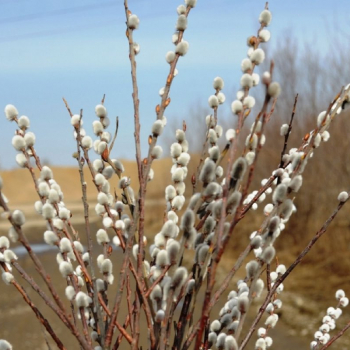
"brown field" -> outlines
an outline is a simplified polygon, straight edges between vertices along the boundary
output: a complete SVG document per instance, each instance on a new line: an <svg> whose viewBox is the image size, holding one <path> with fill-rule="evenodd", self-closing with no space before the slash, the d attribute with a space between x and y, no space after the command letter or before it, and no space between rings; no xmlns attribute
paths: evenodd
<svg viewBox="0 0 350 350"><path fill-rule="evenodd" d="M270 333L274 340L274 348L286 349L305 348L313 338L313 334L318 328L327 307L336 305L334 296L336 289L342 288L350 295L350 260L349 247L344 246L335 254L330 254L327 240L317 246L285 283L285 290L280 297L284 303L280 315L282 322ZM15 349L46 349L44 332L28 307L12 288L1 283L0 292L0 338L5 338L12 342ZM4 184L4 193L10 201L10 208L23 210L28 220L24 227L24 232L32 243L43 243L42 235L45 229L44 223L40 216L34 212L33 204L37 197L33 187L30 174L26 170L1 171ZM163 193L165 186L171 183L170 174L171 159L154 162L155 179L148 186L146 208L146 234L149 244L162 225L165 202ZM65 196L64 201L73 214L72 222L80 234L81 240L85 244L85 237L81 199L81 191L78 170L74 168L52 168L56 181L60 184ZM249 233L258 228L263 216L255 213L249 215L237 227L233 235L231 245L222 262L218 280L223 277L248 241ZM305 239L297 241L292 234L297 225L292 219L290 225L277 244L279 261L287 265L293 261L295 257L315 231L305 234ZM20 281L34 302L54 326L57 334L63 338L68 349L78 349L75 341L60 324L52 313L26 284L24 281ZM60 293L64 293L65 283L58 271L55 259L56 251L48 251L39 255ZM90 175L87 170L85 174L88 184L88 195L90 206L91 229L93 233L101 226L100 219L95 215L96 192L90 180ZM39 282L40 280L29 258L24 254L19 260L24 269ZM131 177L134 190L137 191L137 179L135 163L125 161L126 175ZM329 234L343 235L345 215L342 219L332 224ZM336 345L336 349L350 349L350 336L344 336L342 342ZM116 250L112 255L114 262L115 277L119 276L117 270L120 255ZM350 312L345 310L339 322L337 329L350 319ZM9 224L5 219L1 219L0 224L1 235L6 235ZM117 283L113 283L110 296L112 302ZM111 188L117 188L117 178L111 181ZM235 286L235 282L243 275L239 273L232 283L232 290ZM99 247L95 246L95 255L100 254ZM257 310L259 306L256 302L251 311ZM188 184L186 193L191 194L190 184ZM189 168L189 174L193 174L194 168ZM121 320L125 311L121 310ZM323 223L320 219L318 226Z"/></svg>

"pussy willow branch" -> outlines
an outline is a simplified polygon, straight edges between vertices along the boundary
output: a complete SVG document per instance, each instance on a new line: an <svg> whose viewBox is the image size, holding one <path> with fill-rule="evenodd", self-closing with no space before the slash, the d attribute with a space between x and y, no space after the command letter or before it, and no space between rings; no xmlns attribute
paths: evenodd
<svg viewBox="0 0 350 350"><path fill-rule="evenodd" d="M328 348L339 338L350 328L350 321L347 325L334 336L321 348L318 350L324 350Z"/></svg>
<svg viewBox="0 0 350 350"><path fill-rule="evenodd" d="M288 268L285 273L278 278L275 282L267 296L257 315L250 328L246 336L242 342L239 350L243 350L244 349L255 330L257 325L266 309L267 306L271 299L274 295L278 287L289 275L294 269L303 259L309 252L315 244L323 235L327 230L329 226L335 218L341 209L348 200L344 202L339 202L337 207L327 220L325 222L321 228L315 235L305 248ZM348 196L350 193L348 191Z"/></svg>
<svg viewBox="0 0 350 350"><path fill-rule="evenodd" d="M273 101L270 113L264 112L266 113L261 114L261 112L258 114L258 118L256 119L251 135L251 139L252 137L256 127L261 115L262 115L262 125L260 133L257 144L259 144L258 145L255 151L255 155L254 160L252 164L249 168L249 172L247 181L243 191L242 190L242 195L241 202L239 206L240 208L242 204L247 195L249 189L252 182L255 171L255 167L257 163L260 152L262 148L261 142L261 138L264 133L264 131L265 127L271 116L274 110L274 107L277 101L277 97ZM266 99L267 95L265 98Z"/></svg>
<svg viewBox="0 0 350 350"><path fill-rule="evenodd" d="M134 222L135 228L138 232L138 243L137 266L137 271L139 278L142 278L142 268L144 256L144 223L145 219L144 216L145 212L144 208L145 204L145 184L148 180L143 175L143 166L141 158L140 133L139 106L139 102L136 65L133 36L133 30L128 27L128 20L129 14L128 1L126 0L124 2L127 30L127 36L129 44L129 56L131 67L131 72L133 91L132 95L134 111L134 132L136 155L136 160L138 171L138 175L140 188L139 189L138 204L136 210L139 215L139 220ZM140 310L135 310L134 328L139 327L135 324L139 324L140 320ZM135 341L133 343L133 349L138 349L138 337L135 337ZM140 303L136 303L136 307L139 308Z"/></svg>
<svg viewBox="0 0 350 350"><path fill-rule="evenodd" d="M128 264L129 257L128 254L128 250L126 250L126 252L124 256L122 266L119 273L118 287L114 303L114 306L111 313L110 322L108 329L106 330L105 347L108 349L110 346L112 339L113 335L113 331L114 325L117 319L117 317L120 307L119 307L121 302L124 289L124 287L126 279L126 271Z"/></svg>
<svg viewBox="0 0 350 350"><path fill-rule="evenodd" d="M152 138L149 149L148 156L145 167L142 166L141 159L137 159L137 163L139 168L139 178L140 183L139 198L137 202L134 218L134 229L136 229L137 222L139 224L139 238L138 269L138 278L143 279L142 273L143 247L144 217L144 199L147 183L147 179L151 166L152 160L153 160L151 155L157 141L157 137L153 135ZM136 68L135 55L133 47L132 35L132 31L127 27L127 34L129 41L129 54L132 70L133 94L135 121L135 138L136 146L140 143L139 138L140 134L138 116L138 98L137 91ZM177 53L175 59L170 66L170 72L168 76L161 102L161 103L157 108L157 119L162 119L165 110L169 102L169 93L171 84L174 77L174 73L179 56ZM124 1L126 17L127 19L129 13L127 0ZM184 31L179 31L178 38L179 43L182 39ZM187 7L185 16L188 16L191 8ZM137 312L137 317L135 318L135 322L139 322L139 312ZM152 336L153 331L152 328L150 331ZM141 289L140 294L144 293ZM140 177L142 174L142 180Z"/></svg>
<svg viewBox="0 0 350 350"><path fill-rule="evenodd" d="M129 264L129 268L132 273L134 276L137 284L138 292L140 296L145 313L147 323L150 334L151 347L153 350L156 341L155 338L152 320L152 314L151 309L148 302L144 288L144 287L139 278L137 278L137 272L132 265L133 264ZM137 308L134 312L138 312Z"/></svg>
<svg viewBox="0 0 350 350"><path fill-rule="evenodd" d="M123 238L118 230L114 226L113 229L119 238L121 243L121 246L125 253L123 264L124 268L122 268L118 282L119 285L117 295L116 293L115 303L111 315L111 321L107 329L106 334L106 346L110 346L110 343L112 339L113 333L114 324L116 324L116 318L118 313L124 287L125 283L125 270L129 259L132 265L132 260L130 260L130 253L132 246L132 238L131 234L129 238L129 243L126 248ZM94 182L95 175L95 171L90 161L87 149L83 148L84 158L87 163L95 185L97 190L100 191L99 186ZM63 97L63 100L70 115L72 117L72 113L70 109L67 101ZM105 205L105 209L108 214L111 219L112 215L107 205ZM86 275L89 276L89 275L86 270ZM84 264L82 267L84 271ZM120 175L117 173L118 177ZM80 141L81 148L82 146ZM74 249L74 245L72 248ZM99 299L100 301L103 299Z"/></svg>
<svg viewBox="0 0 350 350"><path fill-rule="evenodd" d="M193 194L195 194L197 184L204 159L205 156L207 151L208 137L208 136L210 128L208 125L205 137L205 140L202 147L200 158L196 171L196 173L192 175L192 179L191 179L193 190Z"/></svg>
<svg viewBox="0 0 350 350"><path fill-rule="evenodd" d="M17 281L13 280L11 283L18 291L22 296L25 301L30 307L35 314L40 323L44 326L47 331L55 342L58 348L62 350L67 350L52 328L48 321L46 320L39 310L31 300L28 295L24 289Z"/></svg>
<svg viewBox="0 0 350 350"><path fill-rule="evenodd" d="M208 283L203 304L200 326L196 338L195 349L199 349L202 342L203 333L209 317L209 309L208 309L212 291L214 287L217 268L226 245L222 241L223 230L224 228L225 215L229 190L231 171L237 148L239 138L244 122L244 118L246 110L244 107L238 117L236 135L234 139L231 143L231 148L229 152L229 158L226 170L225 183L223 190L222 201L221 216L216 230L217 234L217 248L214 254L210 270L208 274ZM263 105L262 112L265 113L267 109L267 105L269 101L269 97L266 97ZM249 94L249 89L245 89L245 96ZM255 49L259 46L260 42L258 38ZM253 64L251 73L253 72L255 64ZM265 26L262 24L259 30L259 31ZM265 96L268 96L267 92Z"/></svg>
<svg viewBox="0 0 350 350"><path fill-rule="evenodd" d="M79 170L80 179L82 191L82 199L84 210L85 232L88 245L87 250L89 257L89 263L91 274L91 282L93 286L94 293L92 293L92 297L94 304L96 307L96 313L93 312L94 316L98 315L97 316L97 320L95 317L95 321L97 326L98 333L100 336L101 342L100 346L104 346L104 329L101 311L98 305L97 289L96 282L96 278L93 263L93 247L92 238L90 230L89 213L89 205L87 199L87 187L84 175L83 168L83 163L81 157L80 147L81 143L80 126L81 125L79 122L77 129L77 135L76 139L77 149L77 159ZM82 120L82 109L80 115L80 120ZM83 263L84 267L86 265Z"/></svg>
<svg viewBox="0 0 350 350"><path fill-rule="evenodd" d="M294 117L296 110L297 103L298 99L298 94L296 94L293 109L290 120L288 130L285 136L283 150L282 148L281 154L281 158L279 167L280 169L283 165L283 157L286 152L288 141L290 134L292 130L292 125Z"/></svg>
<svg viewBox="0 0 350 350"><path fill-rule="evenodd" d="M10 214L8 219L18 234L19 236L19 242L24 246L35 265L37 270L45 283L49 289L56 303L63 313L67 315L65 308L54 287L51 281L49 274L45 270L40 260L33 251L31 247L29 242L23 232L21 228L14 223ZM6 212L10 213L10 209L4 199L1 190L0 192L0 205L4 210Z"/></svg>
<svg viewBox="0 0 350 350"><path fill-rule="evenodd" d="M271 176L266 184L258 191L257 195L253 198L251 202L246 205L241 211L240 215L236 215L234 220L231 223L228 236L229 237L231 232L238 222L244 217L246 213L251 207L254 202L259 198L261 194L265 192L267 188L271 186L272 183L276 176ZM330 105L328 109L330 111L333 106L334 109L331 121L335 117L337 109L341 106L346 94L350 91L350 86L347 90L340 92ZM186 342L183 348L184 350L188 348L193 340L194 337L199 328L204 326L202 319L200 319L197 324L194 328L192 332L188 336ZM249 245L241 255L240 258L242 257L241 264L245 258L249 253L250 249L250 245ZM206 301L207 305L205 307L208 311L214 306L217 301L213 300L214 304L210 303L209 305L209 300ZM230 273L230 279L235 275L236 269L232 269ZM310 147L304 152L308 152L308 155L314 148ZM315 128L313 137L319 130L319 128ZM220 288L221 295L226 288ZM198 332L197 334L197 341L198 339ZM286 167L287 163L283 166ZM224 239L227 240L227 237ZM199 322L202 322L201 325ZM225 244L225 242L222 243ZM209 311L206 312L209 313Z"/></svg>
<svg viewBox="0 0 350 350"><path fill-rule="evenodd" d="M167 101L169 101L169 95L172 83L174 78L174 74L178 60L179 60L180 56L179 54L175 54L175 59L170 65L170 69L169 73L167 77L163 95L162 95L160 104L159 104L156 109L157 121L163 118L165 110L168 105ZM152 152L157 142L158 136L152 135L152 139L150 143L146 164L144 168L144 176L147 182L147 178L153 161ZM180 30L178 33L178 38L177 43L181 42L183 38L184 31ZM192 7L187 7L184 16L188 17ZM147 183L144 185L147 186Z"/></svg>
<svg viewBox="0 0 350 350"><path fill-rule="evenodd" d="M26 273L24 269L20 266L18 262L14 261L11 262L13 268L14 266L24 280L31 286L33 290L37 292L44 301L56 314L66 326L66 327L72 331L71 325L70 324L67 320L67 319L66 315L62 312L62 310L57 307L57 305L52 302L43 290L39 287L31 276Z"/></svg>
<svg viewBox="0 0 350 350"><path fill-rule="evenodd" d="M123 338L124 336L126 340L127 340L130 345L132 341L132 338L127 332L125 328L126 327L121 326L117 321L113 324L118 328L119 332L120 330L120 334ZM104 302L101 296L99 294L99 300L102 307L106 313L110 318L111 314L111 313L107 306Z"/></svg>

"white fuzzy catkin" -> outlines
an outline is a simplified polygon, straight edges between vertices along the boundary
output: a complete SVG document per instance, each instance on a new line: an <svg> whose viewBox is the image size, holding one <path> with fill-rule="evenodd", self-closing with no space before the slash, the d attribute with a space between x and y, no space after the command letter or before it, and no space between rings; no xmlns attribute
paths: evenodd
<svg viewBox="0 0 350 350"><path fill-rule="evenodd" d="M184 5L180 5L177 7L177 11L178 15L181 15L186 13L186 7Z"/></svg>
<svg viewBox="0 0 350 350"><path fill-rule="evenodd" d="M14 105L9 104L7 105L6 105L4 110L6 118L10 121L13 121L16 117L17 119L18 114L18 110L17 109Z"/></svg>
<svg viewBox="0 0 350 350"><path fill-rule="evenodd" d="M169 262L172 264L176 263L177 259L177 256L180 250L180 243L175 240L173 241L172 241L166 249L167 250Z"/></svg>
<svg viewBox="0 0 350 350"><path fill-rule="evenodd" d="M246 272L247 276L249 279L254 278L258 271L259 267L259 263L257 261L253 260L246 264Z"/></svg>
<svg viewBox="0 0 350 350"><path fill-rule="evenodd" d="M246 58L242 60L241 65L241 69L243 73L245 73L251 70L252 70L252 61L248 58Z"/></svg>
<svg viewBox="0 0 350 350"><path fill-rule="evenodd" d="M151 154L152 158L157 159L158 159L162 156L163 150L161 146L155 146L153 149Z"/></svg>
<svg viewBox="0 0 350 350"><path fill-rule="evenodd" d="M5 236L1 236L0 239L0 249L8 249L10 245L10 243L7 237Z"/></svg>
<svg viewBox="0 0 350 350"><path fill-rule="evenodd" d="M84 248L82 244L78 241L74 241L73 243L74 247L78 253L82 254L84 252Z"/></svg>
<svg viewBox="0 0 350 350"><path fill-rule="evenodd" d="M47 166L43 166L41 171L40 178L43 180L47 181L52 179L53 178L53 174L51 169Z"/></svg>
<svg viewBox="0 0 350 350"><path fill-rule="evenodd" d="M219 104L223 104L224 103L226 99L225 95L221 92L220 91L217 95L217 96L219 103Z"/></svg>
<svg viewBox="0 0 350 350"><path fill-rule="evenodd" d="M19 236L17 232L14 227L10 227L9 231L8 232L8 237L10 238L11 242L15 242L14 243L18 241L19 237Z"/></svg>
<svg viewBox="0 0 350 350"><path fill-rule="evenodd" d="M182 148L180 144L178 143L173 143L170 148L170 151L171 157L175 158L179 157L182 152Z"/></svg>
<svg viewBox="0 0 350 350"><path fill-rule="evenodd" d="M172 176L172 180L176 183L177 182L181 182L183 181L185 177L184 174L184 170L182 168L178 168L173 172Z"/></svg>
<svg viewBox="0 0 350 350"><path fill-rule="evenodd" d="M255 344L255 349L262 350L266 350L266 343L264 338L261 338L257 339L257 340Z"/></svg>
<svg viewBox="0 0 350 350"><path fill-rule="evenodd" d="M196 6L197 0L185 0L185 4L189 7L194 8Z"/></svg>
<svg viewBox="0 0 350 350"><path fill-rule="evenodd" d="M233 129L228 129L225 134L226 140L228 141L232 141L234 138L236 134L235 130Z"/></svg>
<svg viewBox="0 0 350 350"><path fill-rule="evenodd" d="M266 319L265 324L267 326L271 326L269 327L274 328L277 323L277 322L279 318L277 314L273 314L271 315Z"/></svg>
<svg viewBox="0 0 350 350"><path fill-rule="evenodd" d="M91 298L86 294L85 293L80 291L81 292L78 292L75 298L76 304L78 308L85 308L89 306Z"/></svg>
<svg viewBox="0 0 350 350"><path fill-rule="evenodd" d="M94 121L92 125L93 125L93 131L96 136L98 136L103 132L104 128L101 122L99 121Z"/></svg>
<svg viewBox="0 0 350 350"><path fill-rule="evenodd" d="M225 350L238 350L238 345L236 340L232 335L228 335L225 339Z"/></svg>
<svg viewBox="0 0 350 350"><path fill-rule="evenodd" d="M264 51L260 48L254 50L251 55L250 58L253 63L257 65L261 64L264 60L265 59L265 55Z"/></svg>
<svg viewBox="0 0 350 350"><path fill-rule="evenodd" d="M12 139L12 144L14 148L18 151L24 150L26 148L26 144L25 140L22 136L18 135L15 135Z"/></svg>
<svg viewBox="0 0 350 350"><path fill-rule="evenodd" d="M102 222L104 227L107 229L113 227L113 220L109 217L105 217Z"/></svg>
<svg viewBox="0 0 350 350"><path fill-rule="evenodd" d="M232 180L233 180L236 182L240 180L241 180L245 173L247 166L247 162L244 157L239 157L234 163L232 167L231 176Z"/></svg>
<svg viewBox="0 0 350 350"><path fill-rule="evenodd" d="M139 21L140 22L138 17L134 14L133 14L129 16L127 22L128 28L132 30L138 29L139 25Z"/></svg>
<svg viewBox="0 0 350 350"><path fill-rule="evenodd" d="M286 185L282 184L279 184L275 189L272 196L272 200L274 204L279 204L283 202L285 198L287 193L287 189Z"/></svg>
<svg viewBox="0 0 350 350"><path fill-rule="evenodd" d="M52 231L48 230L44 232L44 240L46 244L50 245L54 245L58 243L59 239L57 235Z"/></svg>
<svg viewBox="0 0 350 350"><path fill-rule="evenodd" d="M279 96L281 92L281 88L278 82L273 82L269 84L268 89L268 94L273 98L275 98Z"/></svg>
<svg viewBox="0 0 350 350"><path fill-rule="evenodd" d="M269 264L271 262L275 255L275 248L271 246L267 246L262 253L261 259L266 263Z"/></svg>
<svg viewBox="0 0 350 350"><path fill-rule="evenodd" d="M73 126L83 125L83 121L81 120L80 115L76 114L72 116L70 121Z"/></svg>
<svg viewBox="0 0 350 350"><path fill-rule="evenodd" d="M6 340L2 339L0 339L0 350L12 350L13 348L11 344Z"/></svg>
<svg viewBox="0 0 350 350"><path fill-rule="evenodd" d="M102 118L106 117L107 115L107 111L104 105L100 104L98 105L96 105L95 109L95 113L97 117Z"/></svg>
<svg viewBox="0 0 350 350"><path fill-rule="evenodd" d="M98 145L97 150L97 154L102 155L103 153L106 149L108 145L107 144L105 141L101 141Z"/></svg>
<svg viewBox="0 0 350 350"><path fill-rule="evenodd" d="M218 332L221 328L221 324L218 320L214 320L210 325L210 331L214 332Z"/></svg>
<svg viewBox="0 0 350 350"><path fill-rule="evenodd" d="M46 220L51 219L55 216L55 210L53 206L49 203L45 203L42 208L42 215Z"/></svg>
<svg viewBox="0 0 350 350"><path fill-rule="evenodd" d="M182 41L176 45L175 52L177 54L180 56L184 56L187 52L189 47L189 43L188 42L183 40L184 41Z"/></svg>
<svg viewBox="0 0 350 350"><path fill-rule="evenodd" d="M40 195L40 196L44 197L48 197L49 195L50 189L49 185L45 182L40 182L38 186L38 191Z"/></svg>
<svg viewBox="0 0 350 350"><path fill-rule="evenodd" d="M99 229L96 234L96 238L99 245L101 245L109 242L110 241L108 235L106 231L102 229Z"/></svg>
<svg viewBox="0 0 350 350"><path fill-rule="evenodd" d="M19 210L15 210L12 214L11 216L13 221L15 225L20 226L24 225L25 221L25 217L22 211Z"/></svg>
<svg viewBox="0 0 350 350"><path fill-rule="evenodd" d="M251 88L253 85L253 80L251 75L246 73L244 74L243 74L240 80L240 85L241 83L242 88Z"/></svg>
<svg viewBox="0 0 350 350"><path fill-rule="evenodd" d="M98 174L95 175L95 179L94 179L97 186L100 186L104 184L106 180L104 176L103 175L98 173Z"/></svg>
<svg viewBox="0 0 350 350"><path fill-rule="evenodd" d="M72 301L75 295L75 291L73 286L67 286L65 290L65 294L68 300L71 301Z"/></svg>
<svg viewBox="0 0 350 350"><path fill-rule="evenodd" d="M164 125L162 121L160 120L156 120L158 121L155 121L152 127L152 130L153 136L157 137L157 136L161 135L162 131L163 131Z"/></svg>
<svg viewBox="0 0 350 350"><path fill-rule="evenodd" d="M221 77L218 77L214 78L213 84L213 88L216 90L222 90L224 86L224 82L222 78Z"/></svg>
<svg viewBox="0 0 350 350"><path fill-rule="evenodd" d="M168 51L165 58L166 58L167 63L171 64L174 60L175 60L176 56L175 52L171 51Z"/></svg>
<svg viewBox="0 0 350 350"><path fill-rule="evenodd" d="M35 143L35 134L31 132L27 132L24 136L24 139L26 143L27 147L32 147Z"/></svg>
<svg viewBox="0 0 350 350"><path fill-rule="evenodd" d="M187 17L183 14L181 14L180 16L179 14L176 25L176 29L179 31L183 31L186 30L187 26Z"/></svg>
<svg viewBox="0 0 350 350"><path fill-rule="evenodd" d="M178 267L175 271L175 272L172 278L171 286L175 289L182 286L186 279L188 275L188 272L186 268L184 267Z"/></svg>
<svg viewBox="0 0 350 350"><path fill-rule="evenodd" d="M28 117L26 116L21 116L18 120L18 124L19 128L22 128L20 129L25 130L30 127L30 121Z"/></svg>
<svg viewBox="0 0 350 350"><path fill-rule="evenodd" d="M168 252L166 250L162 250L158 252L156 259L156 266L163 268L167 265L169 265Z"/></svg>
<svg viewBox="0 0 350 350"><path fill-rule="evenodd" d="M248 296L244 295L240 295L238 299L238 303L237 306L239 311L243 314L247 312L249 304L249 300Z"/></svg>
<svg viewBox="0 0 350 350"><path fill-rule="evenodd" d="M283 124L280 129L280 135L282 136L286 136L289 130L289 125L287 124Z"/></svg>
<svg viewBox="0 0 350 350"><path fill-rule="evenodd" d="M269 30L265 29L264 29L259 32L259 37L262 42L268 42L271 36L271 34Z"/></svg>
<svg viewBox="0 0 350 350"><path fill-rule="evenodd" d="M7 285L10 285L14 279L14 276L9 272L5 272L5 270L2 274L2 278L3 282Z"/></svg>
<svg viewBox="0 0 350 350"><path fill-rule="evenodd" d="M298 192L301 186L302 186L302 182L303 180L302 175L297 175L289 182L288 186L288 190L295 192Z"/></svg>
<svg viewBox="0 0 350 350"><path fill-rule="evenodd" d="M272 19L272 15L270 11L265 9L265 10L262 11L259 16L259 22L264 25L267 26L269 25Z"/></svg>
<svg viewBox="0 0 350 350"><path fill-rule="evenodd" d="M92 144L93 144L92 140L90 136L84 136L81 141L82 147L86 149L88 149L92 148Z"/></svg>
<svg viewBox="0 0 350 350"><path fill-rule="evenodd" d="M48 195L48 199L51 204L54 204L59 202L60 200L59 194L58 193L55 189L51 188L49 191Z"/></svg>
<svg viewBox="0 0 350 350"><path fill-rule="evenodd" d="M203 166L199 176L199 180L205 184L207 184L213 181L215 177L215 163L211 160L210 159L206 162L205 162Z"/></svg>
<svg viewBox="0 0 350 350"><path fill-rule="evenodd" d="M110 123L110 119L107 117L103 118L101 118L101 121L104 128L107 128L108 127Z"/></svg>
<svg viewBox="0 0 350 350"><path fill-rule="evenodd" d="M99 204L105 206L103 205L108 205L108 197L105 193L101 192L100 191L97 197L97 200Z"/></svg>
<svg viewBox="0 0 350 350"><path fill-rule="evenodd" d="M338 198L337 196L338 201L343 202L347 201L349 197L348 193L346 191L342 191L344 192L339 193Z"/></svg>
<svg viewBox="0 0 350 350"><path fill-rule="evenodd" d="M218 107L219 103L217 96L213 95L211 95L208 100L208 103L210 108L214 108Z"/></svg>
<svg viewBox="0 0 350 350"><path fill-rule="evenodd" d="M73 274L73 267L71 263L66 261L62 261L59 265L59 269L63 277L65 278Z"/></svg>
<svg viewBox="0 0 350 350"><path fill-rule="evenodd" d="M110 259L104 259L101 265L101 269L100 267L102 273L107 274L111 274L112 272L113 267L112 263Z"/></svg>
<svg viewBox="0 0 350 350"><path fill-rule="evenodd" d="M69 239L65 237L63 237L60 241L59 245L61 253L70 253L72 251L72 247L71 243Z"/></svg>
<svg viewBox="0 0 350 350"><path fill-rule="evenodd" d="M243 102L243 106L245 106L245 107L250 109L254 107L255 103L255 98L251 96L248 96L244 98Z"/></svg>

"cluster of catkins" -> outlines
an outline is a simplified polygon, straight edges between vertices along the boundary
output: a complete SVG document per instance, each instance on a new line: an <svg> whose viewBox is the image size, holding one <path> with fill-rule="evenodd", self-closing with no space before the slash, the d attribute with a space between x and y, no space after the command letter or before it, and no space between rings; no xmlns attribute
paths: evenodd
<svg viewBox="0 0 350 350"><path fill-rule="evenodd" d="M192 294L199 286L194 276L189 277L187 268L181 265L185 249L195 249L194 265L204 281L213 250L220 248L232 227L226 216L235 217L238 206L250 207L254 210L272 193L271 203L265 204L263 211L266 217L261 227L250 235L250 249L254 251L255 259L246 263L246 278L237 282L237 290L232 290L224 307L220 310L218 319L211 322L208 338L209 347L228 350L238 350L237 340L251 302L264 291L264 282L260 277L265 264L270 264L275 256L274 242L284 229L287 221L296 209L290 195L299 191L302 184L302 173L315 148L329 139L328 126L335 115L342 111L339 98L328 111L320 113L317 119L317 128L307 135L301 148L292 148L283 156L281 166L261 182L262 190L250 193L243 200L240 185L249 167L254 165L258 149L264 145L266 137L263 133L264 121L256 119L250 129L242 155L230 164L229 172L224 179L224 170L220 165L223 155L217 143L224 131L217 121L218 108L226 100L223 93L224 81L218 76L213 83L215 93L207 100L214 113L206 118L207 131L206 140L208 155L198 169L199 190L192 196L185 209L185 181L187 177L190 158L185 128L176 130L176 141L169 147L173 163L171 170L173 184L165 188L166 212L164 223L149 249L150 261L142 260L144 277L154 286L149 294L154 313L154 321L157 325L164 319L171 304L181 295ZM96 287L104 300L108 287L114 279L112 262L109 257L110 238L108 232L113 232L112 244L125 250L131 227L131 219L124 211L128 206L132 214L137 202L128 177L122 175L125 169L119 160L110 158L113 143L111 134L106 130L110 123L105 105L96 105L95 112L98 119L93 122L93 132L97 138L94 142L85 132L81 115L71 115L71 123L74 128L74 136L82 148L97 190L96 214L101 217L103 227L96 232L97 243L102 246L104 252L97 257L97 265L102 276L96 280ZM71 214L63 201L63 194L49 167L45 166L40 169L40 176L35 183L39 199L35 204L35 209L47 221L47 229L44 234L45 243L58 247L57 261L61 274L67 280L66 297L77 305L79 318L87 321L92 330L91 338L97 340L95 324L93 300L83 289L87 283L83 278L90 275L85 268L92 262L70 222ZM248 56L240 63L243 74L240 80L241 88L231 106L233 114L237 116L240 128L255 104L255 99L249 94L251 88L259 84L260 76L253 71L255 67L263 62L266 53L258 46L270 39L270 32L265 28L271 23L272 15L266 8L259 16L260 28L257 36L248 37ZM34 146L36 136L27 130L30 124L29 118L25 116L18 118L18 110L10 104L5 109L6 118L19 124L12 143L17 152L16 160L20 167L30 168L30 157L36 157ZM186 27L188 10L196 5L196 0L185 0L186 6L181 5L177 8L178 16L173 42L176 50L166 53L166 61L171 65L178 57L186 54L189 44L181 38ZM272 345L272 339L268 335L269 329L274 327L279 319L276 311L283 303L275 296L283 291L283 284L279 284L274 298L267 306L266 328L259 328L255 349L264 350ZM3 281L9 285L13 280L10 263L18 258L9 248L8 237L0 237L0 259ZM338 307L328 309L327 314L311 348L315 349L329 340L328 333L341 313ZM280 85L273 81L269 71L262 75L262 83L266 86L268 99L275 99L280 93ZM158 114L151 131L154 139L162 133L167 121L163 114ZM115 173L118 177L122 200L118 200L112 195L109 181ZM286 271L285 265L278 265L275 271L270 273L271 287ZM17 210L11 213L11 218L16 227L21 227L25 221L23 213ZM227 149L234 146L237 136L234 128L226 131ZM127 20L128 30L136 30L139 25L139 17L130 13ZM163 152L161 146L153 145L150 150L151 160L160 158ZM347 306L348 300L341 289L336 295L340 306ZM12 227L9 232L10 239L15 243L19 238L18 230ZM291 127L285 123L281 128L281 136L288 137ZM131 250L136 261L141 252L139 245L135 244ZM88 152L92 147L99 158L90 163ZM338 198L340 202L348 200L348 193L342 192ZM167 86L159 90L160 95L168 94ZM140 51L139 45L133 42L134 54ZM147 180L153 180L154 172L150 168ZM223 191L227 189L227 201L223 200ZM178 74L175 68L171 74Z"/></svg>
<svg viewBox="0 0 350 350"><path fill-rule="evenodd" d="M117 246L123 246L128 236L127 232L131 222L127 215L122 215L124 204L114 199L110 192L110 185L108 181L116 172L120 178L124 169L119 160L109 158L109 149L111 138L110 133L105 130L109 123L106 108L102 105L96 105L95 112L99 120L93 122L93 131L98 138L93 142L82 127L83 123L80 115L73 115L70 122L74 127L74 136L79 139L83 150L87 152L92 147L101 158L94 161L91 166L95 185L98 190L97 203L95 209L97 215L101 216L104 229L99 229L96 234L97 243L104 247L104 254L97 256L97 263L103 278L96 281L97 290L102 293L107 289L108 284L112 284L114 279L112 272L112 262L107 256L108 244L110 240L106 230L111 228L115 234L112 242ZM63 194L60 187L54 179L52 170L46 166L42 166L40 176L35 183L40 200L35 203L35 210L46 220L48 229L44 233L44 241L50 245L58 246L57 262L62 276L67 279L66 296L70 301L74 300L79 308L78 317L82 316L81 312L82 308L84 316L93 325L94 319L90 317L88 309L92 302L91 298L81 289L85 286L84 277L87 273L85 267L90 264L89 253L85 252L73 227L70 222L71 214L63 202ZM5 109L7 120L16 121L19 127L12 141L14 148L19 152L15 159L21 167L30 167L29 157L35 155L34 145L35 137L33 133L25 131L29 128L29 119L24 116L18 118L18 111L14 106L8 105ZM133 191L130 186L130 179L121 177L119 186L124 192L125 203L133 206L135 201ZM1 257L7 263L17 258L9 249L9 243L7 237L1 237ZM10 215L15 225L22 226L26 220L22 212L16 210ZM3 271L3 280L9 284L13 278L10 272L11 267L8 263L8 271ZM9 236L12 241L16 242L19 237L15 227L10 227ZM78 262L76 268L72 267L74 260Z"/></svg>
<svg viewBox="0 0 350 350"><path fill-rule="evenodd" d="M340 289L336 291L335 297L338 301L338 305L335 308L330 306L327 310L327 314L322 318L322 324L319 329L314 335L315 340L311 342L310 347L311 350L316 350L323 346L330 340L330 336L329 332L335 329L336 325L336 320L340 317L342 313L342 309L339 307L345 307L349 305L349 299L345 295L344 291Z"/></svg>

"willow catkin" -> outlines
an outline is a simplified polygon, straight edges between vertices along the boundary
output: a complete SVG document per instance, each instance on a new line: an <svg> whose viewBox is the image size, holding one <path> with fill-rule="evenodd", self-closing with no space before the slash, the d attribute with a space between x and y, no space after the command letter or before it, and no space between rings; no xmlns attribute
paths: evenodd
<svg viewBox="0 0 350 350"><path fill-rule="evenodd" d="M215 164L213 161L209 159L204 164L200 173L199 180L204 184L208 184L211 182L215 179Z"/></svg>
<svg viewBox="0 0 350 350"><path fill-rule="evenodd" d="M234 163L232 167L231 175L231 179L230 188L232 188L236 187L237 183L241 180L245 173L247 166L247 162L244 157L239 157Z"/></svg>
<svg viewBox="0 0 350 350"><path fill-rule="evenodd" d="M246 270L247 278L252 279L250 278L254 278L257 273L259 269L259 263L257 261L253 260L246 264Z"/></svg>
<svg viewBox="0 0 350 350"><path fill-rule="evenodd" d="M241 200L242 194L238 191L234 191L228 198L226 210L228 214L230 214L235 213L239 204Z"/></svg>
<svg viewBox="0 0 350 350"><path fill-rule="evenodd" d="M182 214L181 223L181 229L185 230L183 231L188 231L192 229L193 226L195 221L195 217L194 213L191 209L187 209L183 215Z"/></svg>
<svg viewBox="0 0 350 350"><path fill-rule="evenodd" d="M186 268L184 267L181 267L177 268L172 278L171 284L171 288L175 289L182 286L186 279L188 275L188 272Z"/></svg>

